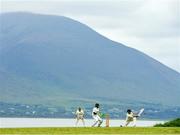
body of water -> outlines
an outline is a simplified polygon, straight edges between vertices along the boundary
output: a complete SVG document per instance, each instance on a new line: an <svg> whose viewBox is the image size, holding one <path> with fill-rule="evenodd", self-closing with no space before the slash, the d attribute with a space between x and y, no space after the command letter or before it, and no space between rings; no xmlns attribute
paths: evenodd
<svg viewBox="0 0 180 135"><path fill-rule="evenodd" d="M65 119L59 118L61 119L45 118L0 118L0 128L9 128L32 127L75 127L75 124L76 120L74 119ZM158 123L164 123L164 121L146 120L138 120L137 123L137 127L150 127ZM126 120L116 120L112 119L111 121L110 119L110 127L119 127L120 125L124 125L125 121ZM93 124L94 120L92 119L85 119L85 123L86 127L90 127ZM81 121L79 121L78 126L78 127L82 127L83 125ZM105 121L104 119L102 126L105 126ZM128 126L132 126L131 124Z"/></svg>

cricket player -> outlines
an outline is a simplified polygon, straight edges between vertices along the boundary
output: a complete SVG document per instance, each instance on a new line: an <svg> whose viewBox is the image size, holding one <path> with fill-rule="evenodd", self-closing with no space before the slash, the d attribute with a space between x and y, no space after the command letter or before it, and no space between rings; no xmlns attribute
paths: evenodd
<svg viewBox="0 0 180 135"><path fill-rule="evenodd" d="M93 107L92 116L95 121L93 125L91 126L94 127L96 126L97 123L99 128L100 127L103 121L101 117L99 116L100 112L99 107L101 106L97 103L96 102L94 109Z"/></svg>
<svg viewBox="0 0 180 135"><path fill-rule="evenodd" d="M82 122L84 127L85 125L84 117L84 113L83 109L82 109L79 107L76 112L76 120L77 118L76 123L76 127L80 119Z"/></svg>
<svg viewBox="0 0 180 135"><path fill-rule="evenodd" d="M131 109L128 109L127 112L126 117L126 121L125 126L129 126L127 125L131 122L133 122L133 126L135 127L136 125L136 121L138 116L131 111Z"/></svg>
<svg viewBox="0 0 180 135"><path fill-rule="evenodd" d="M141 115L144 111L144 108L140 109L141 110L137 113L132 112L132 110L130 109L127 110L126 119L126 120L125 126L129 126L127 125L131 122L133 122L133 126L135 127L136 126L136 122L137 118L141 116Z"/></svg>

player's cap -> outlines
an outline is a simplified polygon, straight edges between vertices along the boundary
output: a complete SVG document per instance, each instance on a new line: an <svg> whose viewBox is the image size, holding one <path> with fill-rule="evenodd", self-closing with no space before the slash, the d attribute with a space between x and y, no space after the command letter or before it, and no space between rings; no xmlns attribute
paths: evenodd
<svg viewBox="0 0 180 135"><path fill-rule="evenodd" d="M95 107L99 108L100 105L97 103L96 102Z"/></svg>

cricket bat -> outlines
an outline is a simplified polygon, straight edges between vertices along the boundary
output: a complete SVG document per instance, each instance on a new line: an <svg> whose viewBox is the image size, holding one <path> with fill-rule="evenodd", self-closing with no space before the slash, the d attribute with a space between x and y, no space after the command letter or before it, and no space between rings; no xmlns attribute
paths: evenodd
<svg viewBox="0 0 180 135"><path fill-rule="evenodd" d="M144 111L144 108L140 109L140 110L138 114L138 116L139 118Z"/></svg>
<svg viewBox="0 0 180 135"><path fill-rule="evenodd" d="M144 112L144 108L142 108L142 110L141 108L139 112L134 114L133 117L140 117L143 112Z"/></svg>

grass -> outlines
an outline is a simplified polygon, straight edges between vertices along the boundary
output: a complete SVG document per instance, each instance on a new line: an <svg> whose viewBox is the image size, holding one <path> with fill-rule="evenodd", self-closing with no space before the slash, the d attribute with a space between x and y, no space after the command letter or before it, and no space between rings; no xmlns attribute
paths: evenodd
<svg viewBox="0 0 180 135"><path fill-rule="evenodd" d="M121 127L103 128L89 128L91 127L83 128L73 128L67 127L69 128L6 128L0 129L0 134L7 134L26 135L34 134L49 135L60 135L65 134L84 135L119 135L117 134L126 135L130 134L137 135L171 135L176 134L180 135L180 128L170 127L135 127L137 128L131 127L125 127L127 128Z"/></svg>

